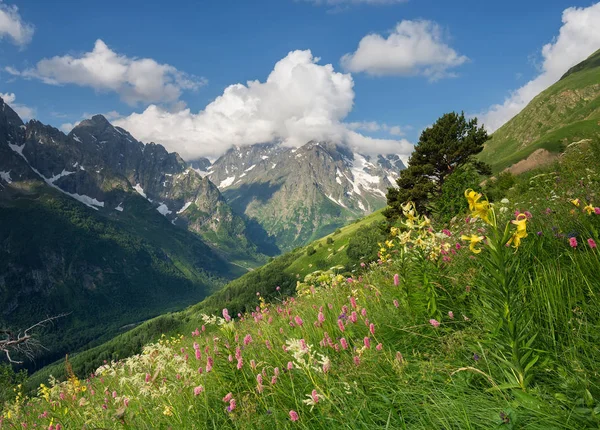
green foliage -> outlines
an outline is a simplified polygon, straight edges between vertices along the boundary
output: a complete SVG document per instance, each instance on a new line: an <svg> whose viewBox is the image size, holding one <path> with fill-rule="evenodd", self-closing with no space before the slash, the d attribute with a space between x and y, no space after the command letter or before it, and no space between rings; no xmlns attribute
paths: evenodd
<svg viewBox="0 0 600 430"><path fill-rule="evenodd" d="M356 231L350 240L347 247L346 252L352 264L369 263L376 260L379 249L379 243L383 242L386 238L387 234L383 233L380 227L381 223L374 223L362 227Z"/></svg>
<svg viewBox="0 0 600 430"><path fill-rule="evenodd" d="M316 252L316 251L313 246L308 246L306 249L306 254L307 256L311 256L315 254Z"/></svg>
<svg viewBox="0 0 600 430"><path fill-rule="evenodd" d="M27 372L23 370L15 372L11 365L4 363L0 363L0 413L5 402L13 401L20 390L20 386L25 383L27 376Z"/></svg>
<svg viewBox="0 0 600 430"><path fill-rule="evenodd" d="M465 166L457 169L449 176L442 186L440 195L432 204L432 212L435 216L436 220L445 223L449 222L455 216L464 213L468 206L464 196L465 189L472 189L477 187L480 180L480 175L474 169L469 166Z"/></svg>
<svg viewBox="0 0 600 430"><path fill-rule="evenodd" d="M413 201L419 211L424 212L431 201L437 199L447 178L457 169L470 163L480 174L490 174L489 166L484 163L474 160L473 156L481 152L484 144L488 139L487 133L483 127L478 127L476 118L468 120L464 117L464 113L458 114L453 112L444 115L438 119L434 125L423 131L416 146L409 160L409 167L401 172L397 180L398 188L390 188L388 192L388 208L385 214L389 219L396 219L402 212L400 206L408 201Z"/></svg>
<svg viewBox="0 0 600 430"><path fill-rule="evenodd" d="M514 185L516 181L515 177L509 171L505 171L500 173L495 177L490 178L485 185L484 192L487 198L491 201L497 201L501 200Z"/></svg>
<svg viewBox="0 0 600 430"><path fill-rule="evenodd" d="M328 244L332 244L334 243L334 239L331 237L327 237L326 242Z"/></svg>

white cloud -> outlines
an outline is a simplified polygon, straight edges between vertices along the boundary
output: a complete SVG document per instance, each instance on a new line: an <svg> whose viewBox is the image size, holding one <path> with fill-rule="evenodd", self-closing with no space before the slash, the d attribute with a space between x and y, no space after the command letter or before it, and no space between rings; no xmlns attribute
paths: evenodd
<svg viewBox="0 0 600 430"><path fill-rule="evenodd" d="M468 58L458 53L445 43L441 27L434 22L423 20L414 21L404 20L397 24L394 30L385 38L377 34L369 34L360 41L356 51L345 55L341 59L341 64L349 72L365 72L374 76L388 75L409 76L422 75L426 76L431 80L454 76L449 70L466 62Z"/></svg>
<svg viewBox="0 0 600 430"><path fill-rule="evenodd" d="M7 37L11 39L17 45L23 47L31 41L34 33L34 26L23 21L18 11L17 6L10 6L5 4L0 0L0 39Z"/></svg>
<svg viewBox="0 0 600 430"><path fill-rule="evenodd" d="M78 125L80 121L77 121L73 123L64 123L59 126L59 129L65 133L67 134L74 128Z"/></svg>
<svg viewBox="0 0 600 430"><path fill-rule="evenodd" d="M538 94L560 79L563 74L571 67L586 59L590 55L600 48L600 2L586 8L569 8L563 11L562 18L562 24L558 36L550 43L543 46L542 51L542 57L541 72L538 76L510 94L503 103L491 106L487 111L477 115L480 120L490 132L493 132L517 114Z"/></svg>
<svg viewBox="0 0 600 430"><path fill-rule="evenodd" d="M383 123L379 123L375 121L365 121L361 122L351 122L345 124L348 129L353 130L361 130L369 132L384 131L394 136L401 136L405 135L403 128L399 126L391 126L387 124Z"/></svg>
<svg viewBox="0 0 600 430"><path fill-rule="evenodd" d="M0 93L0 96L4 101L7 104L18 114L21 119L25 121L30 119L34 117L36 112L35 109L19 103L16 103L16 95L13 93Z"/></svg>
<svg viewBox="0 0 600 430"><path fill-rule="evenodd" d="M409 152L412 148L409 142L367 138L349 129L341 122L352 109L354 98L352 75L335 72L332 65L318 65L310 50L291 52L277 63L265 82L251 81L246 84L231 85L202 111L194 113L187 109L172 112L152 104L143 113L135 113L113 122L129 131L140 140L157 142L189 159L204 156L214 157L221 154L233 145L241 146L264 142L279 141L288 146L301 146L311 139L344 141L370 154L381 148L389 148L391 152Z"/></svg>
<svg viewBox="0 0 600 430"><path fill-rule="evenodd" d="M128 104L134 105L140 102L147 103L176 103L184 90L195 90L206 83L204 79L189 75L168 64L161 64L150 58L131 58L117 53L110 49L102 40L98 39L95 43L93 50L74 57L70 55L52 57L39 61L34 68L27 69L21 72L9 67L5 68L7 72L27 78L35 78L52 85L71 84L93 88L99 91L114 91Z"/></svg>

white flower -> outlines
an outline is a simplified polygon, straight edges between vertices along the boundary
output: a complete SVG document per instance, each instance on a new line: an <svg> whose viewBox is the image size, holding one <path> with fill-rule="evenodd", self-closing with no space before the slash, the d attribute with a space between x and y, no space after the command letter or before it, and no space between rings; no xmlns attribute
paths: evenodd
<svg viewBox="0 0 600 430"><path fill-rule="evenodd" d="M501 201L502 204L508 204L509 202L510 201L506 198L503 198Z"/></svg>

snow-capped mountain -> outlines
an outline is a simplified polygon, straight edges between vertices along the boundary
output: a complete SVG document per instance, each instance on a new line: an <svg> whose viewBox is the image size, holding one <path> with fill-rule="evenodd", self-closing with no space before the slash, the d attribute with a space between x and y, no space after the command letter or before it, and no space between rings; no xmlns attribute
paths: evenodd
<svg viewBox="0 0 600 430"><path fill-rule="evenodd" d="M258 222L268 233L276 237L278 246L283 249L290 249L330 232L351 220L365 215L385 206L387 189L395 185L395 181L401 169L405 167L398 155L379 155L375 157L352 152L347 146L331 142L312 141L299 148L286 148L276 144L260 144L244 147L233 147L206 170L206 175L216 184L232 207Z"/></svg>

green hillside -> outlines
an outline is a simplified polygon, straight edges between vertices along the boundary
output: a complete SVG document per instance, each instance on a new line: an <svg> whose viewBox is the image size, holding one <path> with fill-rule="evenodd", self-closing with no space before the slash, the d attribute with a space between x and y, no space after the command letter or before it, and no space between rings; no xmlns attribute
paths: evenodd
<svg viewBox="0 0 600 430"><path fill-rule="evenodd" d="M527 157L536 150L542 148L555 153L561 152L571 143L600 136L600 49L584 61L570 69L559 81L538 95L517 115L495 132L485 146L479 158L492 165L494 171L499 171Z"/></svg>
<svg viewBox="0 0 600 430"><path fill-rule="evenodd" d="M156 428L449 429L594 429L600 424L600 378L596 369L600 358L600 256L597 245L600 241L600 172L595 162L600 155L600 143L571 146L556 164L519 176L503 202L490 208L478 196L469 195L474 211L446 225L428 225L426 220L406 211L406 226L390 235L380 262L339 275L332 274L297 285L285 272L298 260L313 265L304 248L285 255L235 281L226 288L185 312L159 317L122 336L121 341L144 346L142 353L123 360L105 363L87 380L72 374L63 382L40 380L51 371L56 375L67 366L50 368L29 381L30 386L43 382L34 398L25 397L18 388L1 413L8 428L34 424L46 426L59 424L65 428ZM72 357L76 360L113 359L106 347ZM352 225L338 233L338 241L357 236L362 226ZM236 312L243 308L248 310L240 319ZM233 316L235 321L227 323L223 317Z"/></svg>
<svg viewBox="0 0 600 430"><path fill-rule="evenodd" d="M269 300L294 294L297 280L303 280L306 275L317 270L327 270L332 267L338 267L337 271L350 274L360 268L360 262L370 262L377 254L370 254L371 258L350 258L347 253L349 243L361 228L366 236L378 237L379 226L385 219L380 210L351 224L328 236L276 258L264 266L255 269L232 281L203 301L180 312L167 313L145 322L131 330L88 350L71 355L71 364L78 374L89 374L105 360L123 358L139 352L143 345L158 338L163 333L172 334L191 331L196 327L192 316L202 313L218 313L224 306L234 314L251 310L256 304L258 299L256 293ZM50 365L33 375L30 380L38 383L48 378L49 375L64 376L64 366L61 359L56 364ZM314 254L306 251L314 248Z"/></svg>

